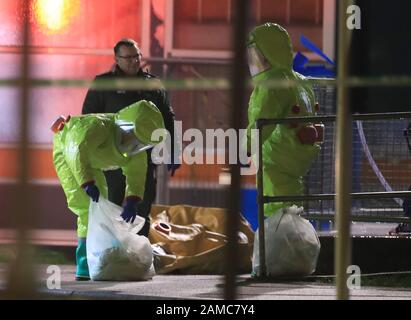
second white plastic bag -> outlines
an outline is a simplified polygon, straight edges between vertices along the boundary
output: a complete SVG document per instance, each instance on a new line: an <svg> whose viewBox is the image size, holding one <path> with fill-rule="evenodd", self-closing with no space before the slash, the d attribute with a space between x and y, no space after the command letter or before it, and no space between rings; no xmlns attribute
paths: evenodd
<svg viewBox="0 0 411 320"><path fill-rule="evenodd" d="M283 209L264 220L265 230L266 271L269 276L299 276L312 274L315 271L320 250L320 243L316 231L309 221L300 216L304 208L295 206L289 208ZM259 248L258 229L254 239L254 247L252 265L253 263L253 271L256 275L260 275Z"/></svg>
<svg viewBox="0 0 411 320"><path fill-rule="evenodd" d="M133 281L150 279L154 276L153 255L151 245L147 237L137 235L137 232L143 227L145 220L137 215L133 224L125 222L120 216L122 208L101 197L98 203L90 201L87 243L87 258L91 280Z"/></svg>

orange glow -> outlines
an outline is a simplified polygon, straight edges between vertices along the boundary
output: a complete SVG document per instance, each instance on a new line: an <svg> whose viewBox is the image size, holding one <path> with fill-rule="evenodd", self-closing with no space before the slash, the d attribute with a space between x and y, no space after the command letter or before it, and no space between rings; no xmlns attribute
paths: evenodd
<svg viewBox="0 0 411 320"><path fill-rule="evenodd" d="M49 34L56 34L64 32L67 27L72 21L75 16L79 13L81 4L79 0L33 0L33 9L37 21L44 33Z"/></svg>

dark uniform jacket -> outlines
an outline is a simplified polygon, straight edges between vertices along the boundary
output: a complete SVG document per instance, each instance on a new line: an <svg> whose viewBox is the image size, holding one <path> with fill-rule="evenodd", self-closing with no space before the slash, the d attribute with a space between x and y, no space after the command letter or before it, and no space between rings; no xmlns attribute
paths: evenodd
<svg viewBox="0 0 411 320"><path fill-rule="evenodd" d="M117 90L102 90L90 89L87 93L84 103L83 102L82 114L95 113L115 113L127 106L141 100L145 100L153 102L159 109L163 116L165 126L171 136L172 155L173 155L174 145L174 122L175 115L171 106L170 105L166 91L164 89L146 90L125 90L121 89ZM103 74L97 75L94 81L113 79L122 78L126 78L125 74L116 66L113 70ZM140 69L134 78L143 79L153 79L157 78L153 75Z"/></svg>

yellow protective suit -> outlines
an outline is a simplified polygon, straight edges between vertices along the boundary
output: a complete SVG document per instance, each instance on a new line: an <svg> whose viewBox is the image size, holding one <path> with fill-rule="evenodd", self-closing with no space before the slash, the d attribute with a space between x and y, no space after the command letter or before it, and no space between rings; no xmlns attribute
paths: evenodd
<svg viewBox="0 0 411 320"><path fill-rule="evenodd" d="M159 143L159 141L151 141L151 133L157 129L164 129L164 123L161 113L153 103L142 100L123 109L115 114L91 114L71 117L61 130L54 135L53 148L53 157L54 165L67 199L68 206L72 212L78 216L77 223L77 233L79 238L85 238L87 234L89 198L81 186L91 181L95 182L103 196L107 197L107 187L102 170L121 168L126 178L126 197L133 196L143 198L146 175L147 162L145 150L134 154L121 153L119 146L119 125L127 125L131 127L135 136L141 144L147 145Z"/></svg>
<svg viewBox="0 0 411 320"><path fill-rule="evenodd" d="M312 87L308 81L304 81L295 87L287 88L272 88L265 86L265 82L271 80L306 80L303 76L293 71L292 66L293 56L291 42L287 31L279 25L272 23L267 23L255 28L250 34L248 43L249 63L253 80L256 84L249 101L248 116L247 141L251 140L251 131L255 126L256 120L295 117L315 116L318 108ZM322 126L295 122L294 123L265 126L262 133L263 169L263 187L265 196L282 196L301 195L303 191L303 178L320 150L320 143L323 135ZM289 207L293 204L300 205L298 202L290 203L277 202L264 204L264 215L269 216L275 213L281 208ZM250 144L247 148L250 152Z"/></svg>

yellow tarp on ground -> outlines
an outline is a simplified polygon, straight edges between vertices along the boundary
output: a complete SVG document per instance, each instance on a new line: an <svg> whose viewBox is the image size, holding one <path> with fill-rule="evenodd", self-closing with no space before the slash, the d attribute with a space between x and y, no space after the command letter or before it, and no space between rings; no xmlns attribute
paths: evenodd
<svg viewBox="0 0 411 320"><path fill-rule="evenodd" d="M186 274L220 274L224 273L225 251L227 242L226 227L227 213L226 209L214 208L196 207L184 205L167 206L155 205L151 211L151 225L149 239L152 244L155 244L163 249L165 253L158 255L159 259L157 262L156 272L160 274L175 272ZM240 223L238 239L239 272L246 273L251 272L251 261L253 248L254 234L248 222L240 214ZM166 223L172 228L168 233L155 228L161 222Z"/></svg>

